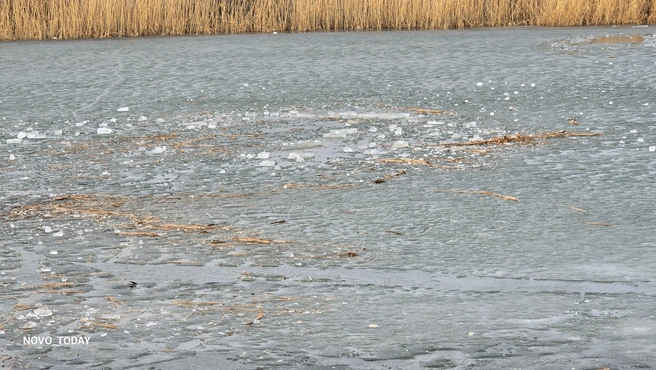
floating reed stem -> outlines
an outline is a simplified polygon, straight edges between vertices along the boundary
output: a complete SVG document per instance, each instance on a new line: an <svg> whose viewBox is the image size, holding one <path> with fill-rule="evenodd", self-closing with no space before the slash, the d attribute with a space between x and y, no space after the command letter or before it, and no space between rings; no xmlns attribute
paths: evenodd
<svg viewBox="0 0 656 370"><path fill-rule="evenodd" d="M96 38L131 36L232 33L253 32L292 32L354 30L405 30L446 29L491 26L533 25L548 26L571 26L656 23L656 0L347 0L1 0L0 5L0 40Z"/></svg>

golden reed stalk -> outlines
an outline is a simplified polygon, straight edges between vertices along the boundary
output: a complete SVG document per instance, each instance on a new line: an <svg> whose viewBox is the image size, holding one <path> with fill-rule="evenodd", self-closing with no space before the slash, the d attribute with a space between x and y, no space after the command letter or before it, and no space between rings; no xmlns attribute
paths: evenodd
<svg viewBox="0 0 656 370"><path fill-rule="evenodd" d="M40 39L99 38L129 36L231 33L246 32L304 32L308 31L446 29L474 27L520 25L571 26L656 23L656 0L0 0L0 40L23 39Z"/></svg>

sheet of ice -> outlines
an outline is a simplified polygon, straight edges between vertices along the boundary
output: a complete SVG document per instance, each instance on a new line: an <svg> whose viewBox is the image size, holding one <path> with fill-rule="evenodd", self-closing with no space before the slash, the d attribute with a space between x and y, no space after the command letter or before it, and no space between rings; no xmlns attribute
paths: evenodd
<svg viewBox="0 0 656 370"><path fill-rule="evenodd" d="M98 128L97 129L97 134L102 135L111 134L113 131L114 130L106 127L100 127Z"/></svg>
<svg viewBox="0 0 656 370"><path fill-rule="evenodd" d="M395 142L392 145L392 149L397 149L408 148L409 146L409 142L400 140Z"/></svg>
<svg viewBox="0 0 656 370"><path fill-rule="evenodd" d="M265 167L272 167L276 166L276 162L273 160L264 160L259 163L260 166Z"/></svg>
<svg viewBox="0 0 656 370"><path fill-rule="evenodd" d="M345 139L350 135L356 134L359 130L356 128L349 128L345 129L340 129L330 130L330 132L323 135L324 138L333 139Z"/></svg>
<svg viewBox="0 0 656 370"><path fill-rule="evenodd" d="M129 107L125 106L126 107L119 107L117 110L117 112L125 112L129 111Z"/></svg>
<svg viewBox="0 0 656 370"><path fill-rule="evenodd" d="M285 151L289 150L293 150L306 149L320 147L324 146L324 145L321 141L315 140L313 141L300 141L298 142L285 145L284 143L282 147L281 146L281 150Z"/></svg>

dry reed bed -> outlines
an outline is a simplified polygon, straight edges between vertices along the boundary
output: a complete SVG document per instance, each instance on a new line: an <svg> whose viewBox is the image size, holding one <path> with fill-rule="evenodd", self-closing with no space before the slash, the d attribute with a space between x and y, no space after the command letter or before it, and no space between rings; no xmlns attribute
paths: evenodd
<svg viewBox="0 0 656 370"><path fill-rule="evenodd" d="M308 31L442 29L489 26L528 25L557 26L571 26L656 23L656 0L93 0L1 0L0 5L0 39L101 38L128 36L199 34L250 32L304 32Z"/></svg>

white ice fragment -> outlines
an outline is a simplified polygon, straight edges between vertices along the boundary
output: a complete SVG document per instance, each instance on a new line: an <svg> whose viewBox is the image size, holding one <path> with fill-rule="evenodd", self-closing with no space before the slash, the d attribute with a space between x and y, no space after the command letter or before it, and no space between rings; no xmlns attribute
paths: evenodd
<svg viewBox="0 0 656 370"><path fill-rule="evenodd" d="M656 146L651 146L647 149L651 152L652 152L656 151Z"/></svg>
<svg viewBox="0 0 656 370"><path fill-rule="evenodd" d="M637 141L639 142L643 142L644 140L644 138L638 138Z"/></svg>
<svg viewBox="0 0 656 370"><path fill-rule="evenodd" d="M507 101L508 100L510 100L510 98L511 97L507 96L503 99Z"/></svg>
<svg viewBox="0 0 656 370"><path fill-rule="evenodd" d="M139 117L139 121L147 121L147 117L142 115L142 116Z"/></svg>
<svg viewBox="0 0 656 370"><path fill-rule="evenodd" d="M9 157L9 161L12 161L16 159L15 155L11 154Z"/></svg>
<svg viewBox="0 0 656 370"><path fill-rule="evenodd" d="M281 149L283 150L290 150L307 149L315 147L319 147L323 146L323 143L315 140L316 141L301 141L296 143L292 143Z"/></svg>
<svg viewBox="0 0 656 370"><path fill-rule="evenodd" d="M397 128L394 132L395 135L398 136L402 135L403 132L402 128Z"/></svg>
<svg viewBox="0 0 656 370"><path fill-rule="evenodd" d="M612 105L613 103L613 101L609 101L608 105L609 104Z"/></svg>
<svg viewBox="0 0 656 370"><path fill-rule="evenodd" d="M52 310L49 309L44 307L41 307L34 310L34 313L36 316L43 317L51 316L53 314Z"/></svg>
<svg viewBox="0 0 656 370"><path fill-rule="evenodd" d="M537 85L535 83L531 83L530 85L531 87L535 87Z"/></svg>
<svg viewBox="0 0 656 370"><path fill-rule="evenodd" d="M255 155L250 153L245 156L247 159L251 159L255 157Z"/></svg>
<svg viewBox="0 0 656 370"><path fill-rule="evenodd" d="M112 129L104 127L100 127L98 128L97 129L97 134L103 135L104 134L110 134L114 131Z"/></svg>
<svg viewBox="0 0 656 370"><path fill-rule="evenodd" d="M54 135L59 136L63 135L63 130L55 130L54 133Z"/></svg>
<svg viewBox="0 0 656 370"><path fill-rule="evenodd" d="M165 121L166 120L162 118L158 118L154 121L156 121L156 123L164 123Z"/></svg>
<svg viewBox="0 0 656 370"><path fill-rule="evenodd" d="M49 253L52 255L57 255L58 253L58 252L54 250Z"/></svg>
<svg viewBox="0 0 656 370"><path fill-rule="evenodd" d="M110 119L110 122L115 123L117 122L117 119L113 117Z"/></svg>
<svg viewBox="0 0 656 370"><path fill-rule="evenodd" d="M393 132L399 127L395 124L393 124L389 126L389 131L392 132Z"/></svg>
<svg viewBox="0 0 656 370"><path fill-rule="evenodd" d="M344 138L348 135L356 134L359 130L356 128L348 128L346 129L342 129L330 130L330 132L323 135L324 138L329 138L340 139Z"/></svg>
<svg viewBox="0 0 656 370"><path fill-rule="evenodd" d="M52 228L48 226L44 226L43 228L45 233L50 233L52 232Z"/></svg>
<svg viewBox="0 0 656 370"><path fill-rule="evenodd" d="M18 133L17 136L18 139L22 139L28 136L29 135L25 132L22 131Z"/></svg>
<svg viewBox="0 0 656 370"><path fill-rule="evenodd" d="M129 111L129 107L121 107L116 110L119 112L125 112Z"/></svg>
<svg viewBox="0 0 656 370"><path fill-rule="evenodd" d="M47 138L47 136L43 134L39 134L37 131L33 131L28 133L27 138L32 139L43 139Z"/></svg>
<svg viewBox="0 0 656 370"><path fill-rule="evenodd" d="M37 327L37 323L32 321L28 321L28 322L20 326L21 329L26 330L33 329Z"/></svg>
<svg viewBox="0 0 656 370"><path fill-rule="evenodd" d="M368 131L373 133L378 131L378 128L374 126L371 126L368 130Z"/></svg>
<svg viewBox="0 0 656 370"><path fill-rule="evenodd" d="M630 133L634 134L637 133L637 130L630 130Z"/></svg>
<svg viewBox="0 0 656 370"><path fill-rule="evenodd" d="M51 270L51 268L49 267L44 267L39 271L44 272L50 272Z"/></svg>
<svg viewBox="0 0 656 370"><path fill-rule="evenodd" d="M478 87L483 86L483 83L482 82L478 82L476 85L476 86L480 86Z"/></svg>
<svg viewBox="0 0 656 370"><path fill-rule="evenodd" d="M490 112L490 116L494 116L496 114L494 112Z"/></svg>
<svg viewBox="0 0 656 370"><path fill-rule="evenodd" d="M226 170L225 169L222 169L218 172L222 174L226 173Z"/></svg>
<svg viewBox="0 0 656 370"><path fill-rule="evenodd" d="M79 122L75 123L75 126L78 127L84 126L88 121L82 121L84 122Z"/></svg>
<svg viewBox="0 0 656 370"><path fill-rule="evenodd" d="M323 137L329 139L346 139L347 135L345 133L335 132L340 130L331 130L331 132L329 133L324 134Z"/></svg>
<svg viewBox="0 0 656 370"><path fill-rule="evenodd" d="M348 153L354 152L353 151L353 149L347 146L343 148L343 152Z"/></svg>
<svg viewBox="0 0 656 370"><path fill-rule="evenodd" d="M270 153L264 151L259 153L258 152L257 157L259 159L266 159L270 157Z"/></svg>
<svg viewBox="0 0 656 370"><path fill-rule="evenodd" d="M157 325L157 322L151 322L153 321L149 322L146 324L146 327Z"/></svg>
<svg viewBox="0 0 656 370"><path fill-rule="evenodd" d="M517 95L520 93L518 91L514 91L513 94Z"/></svg>
<svg viewBox="0 0 656 370"><path fill-rule="evenodd" d="M405 148L409 147L409 142L400 140L395 142L392 145L392 149L398 149Z"/></svg>
<svg viewBox="0 0 656 370"><path fill-rule="evenodd" d="M276 164L277 163L273 160L264 160L259 163L260 166L265 167L274 167Z"/></svg>
<svg viewBox="0 0 656 370"><path fill-rule="evenodd" d="M58 237L63 236L63 232L62 231L58 231L58 232L52 234L53 236L57 236Z"/></svg>
<svg viewBox="0 0 656 370"><path fill-rule="evenodd" d="M165 152L167 150L166 146L157 146L150 152L154 154L159 154Z"/></svg>
<svg viewBox="0 0 656 370"><path fill-rule="evenodd" d="M314 155L312 154L302 154L300 155L296 153L293 152L288 155L288 159L290 160L294 160L295 162L300 163L305 162L305 158L310 158Z"/></svg>

